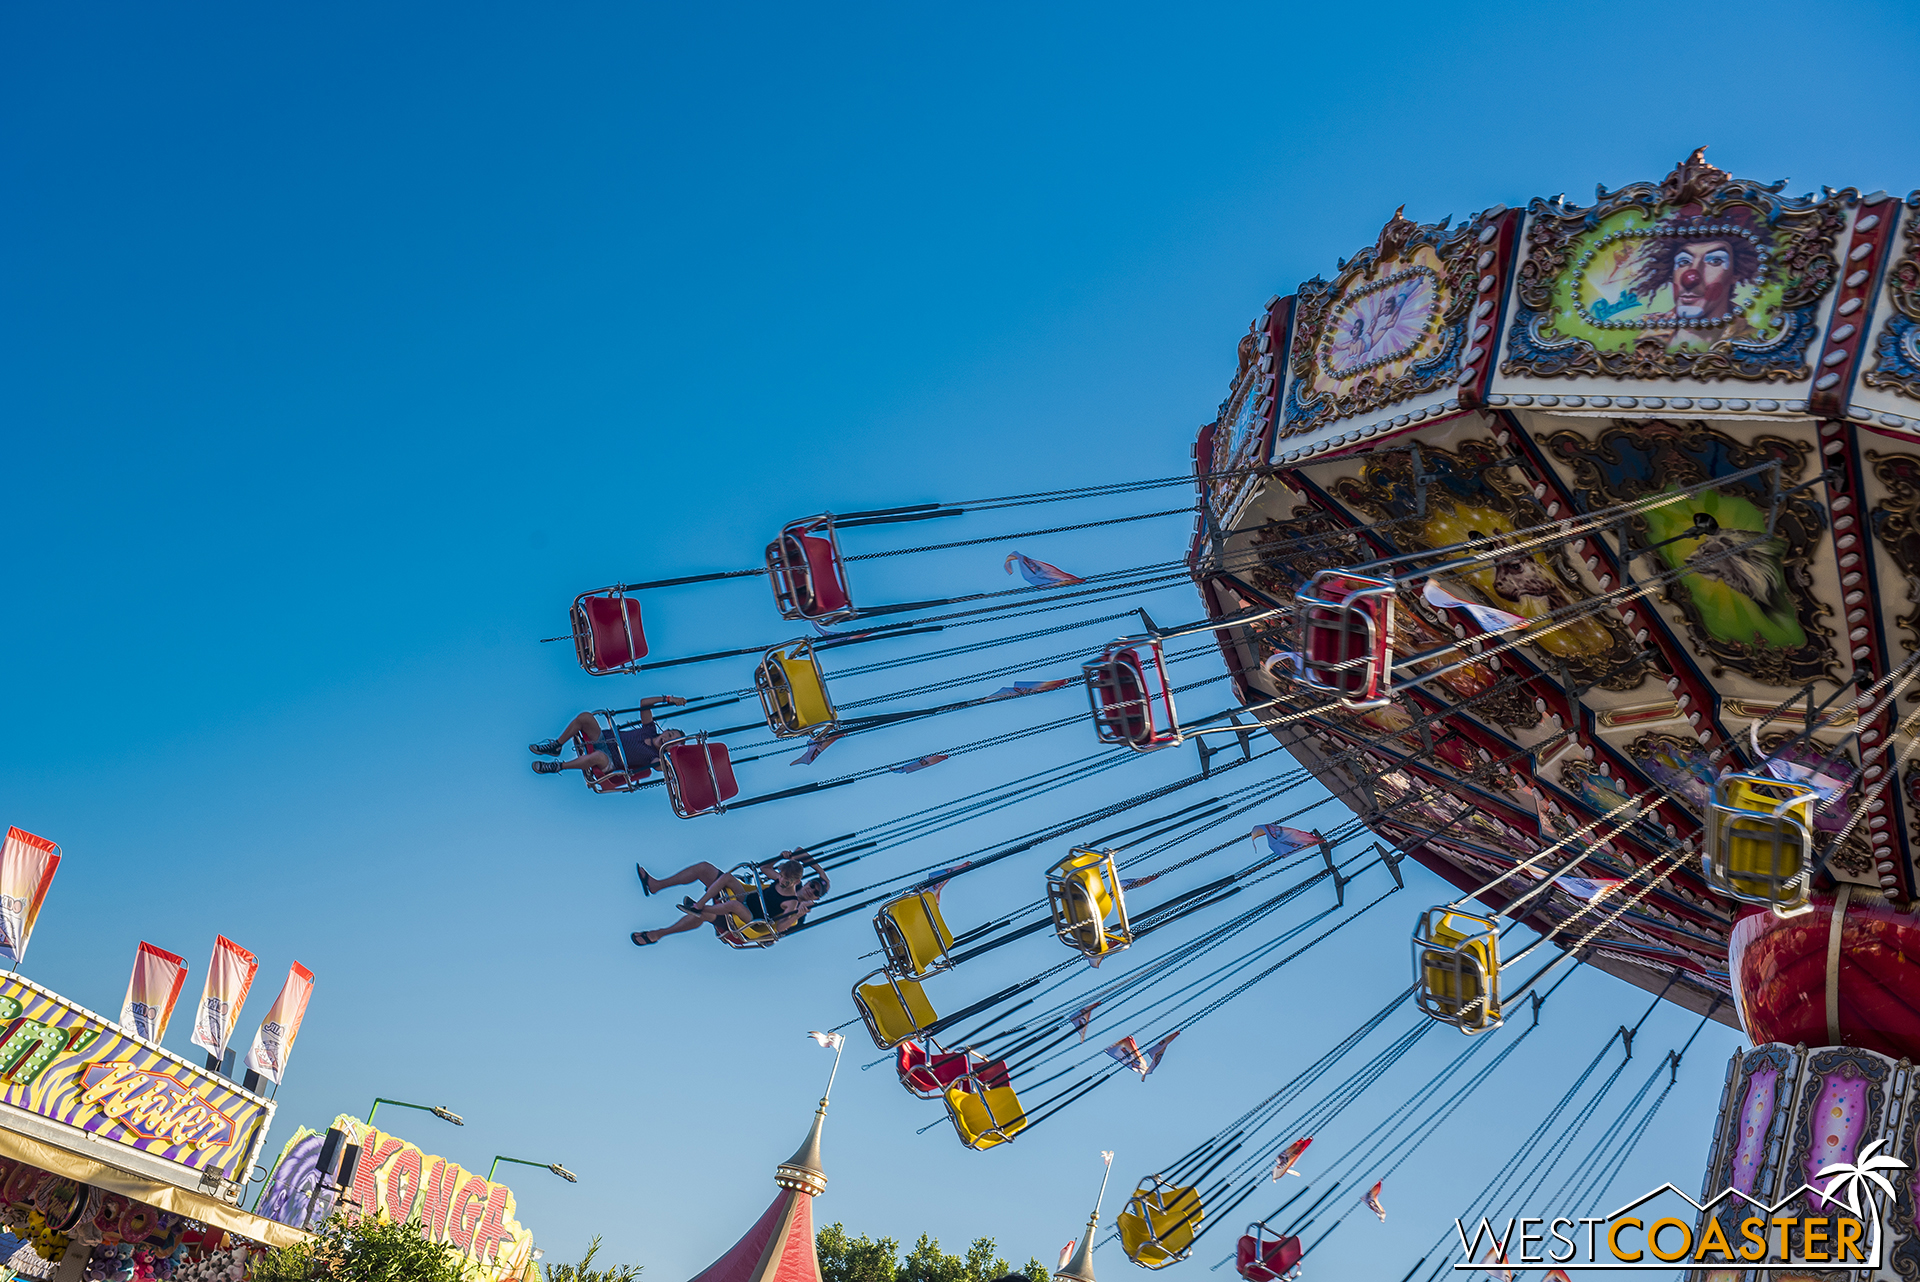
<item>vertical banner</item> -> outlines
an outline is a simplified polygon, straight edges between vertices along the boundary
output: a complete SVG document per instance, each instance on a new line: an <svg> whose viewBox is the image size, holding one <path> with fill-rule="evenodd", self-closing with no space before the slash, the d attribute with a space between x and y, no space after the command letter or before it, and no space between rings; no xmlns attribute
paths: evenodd
<svg viewBox="0 0 1920 1282"><path fill-rule="evenodd" d="M143 941L139 946L119 1021L125 1031L142 1040L156 1044L162 1041L181 992L188 969L184 959Z"/></svg>
<svg viewBox="0 0 1920 1282"><path fill-rule="evenodd" d="M217 1060L223 1058L231 1038L234 1020L243 1006L258 968L254 955L225 937L217 936L200 1004L195 1013L194 1030L190 1040Z"/></svg>
<svg viewBox="0 0 1920 1282"><path fill-rule="evenodd" d="M279 1085L303 1018L313 988L314 978L312 972L296 961L292 965L280 993L261 1024L246 1057L246 1067Z"/></svg>
<svg viewBox="0 0 1920 1282"><path fill-rule="evenodd" d="M0 955L17 963L22 960L32 931L61 858L57 844L15 827L9 827L0 856Z"/></svg>

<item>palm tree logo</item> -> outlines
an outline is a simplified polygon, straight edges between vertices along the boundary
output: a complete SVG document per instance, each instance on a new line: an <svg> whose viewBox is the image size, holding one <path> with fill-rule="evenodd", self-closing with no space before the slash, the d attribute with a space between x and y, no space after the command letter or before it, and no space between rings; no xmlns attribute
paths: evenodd
<svg viewBox="0 0 1920 1282"><path fill-rule="evenodd" d="M1877 1187L1890 1202L1896 1196L1894 1187L1881 1171L1907 1169L1907 1164L1887 1153L1877 1152L1887 1141L1883 1139L1875 1141L1860 1153L1855 1163L1835 1163L1822 1168L1815 1176L1816 1180L1833 1176L1821 1194L1822 1200L1829 1202L1843 1202L1855 1218L1861 1218L1860 1198L1863 1185ZM1843 1200L1835 1194L1843 1186L1845 1195ZM1869 1210L1873 1209L1870 1191L1868 1195Z"/></svg>

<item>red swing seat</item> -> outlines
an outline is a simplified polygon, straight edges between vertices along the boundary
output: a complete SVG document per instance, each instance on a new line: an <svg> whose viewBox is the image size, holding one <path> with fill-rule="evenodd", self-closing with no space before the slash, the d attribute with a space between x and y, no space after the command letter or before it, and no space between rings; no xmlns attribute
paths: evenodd
<svg viewBox="0 0 1920 1282"><path fill-rule="evenodd" d="M908 1091L920 1098L940 1099L948 1087L962 1082L962 1089L968 1089L962 1080L969 1077L976 1061L967 1051L945 1052L929 1040L925 1045L914 1041L901 1043L897 1053L896 1068L899 1078Z"/></svg>
<svg viewBox="0 0 1920 1282"><path fill-rule="evenodd" d="M648 652L639 603L636 599L624 596L622 588L612 587L585 593L576 598L571 611L573 637L580 666L590 675L603 675L634 672L638 663Z"/></svg>
<svg viewBox="0 0 1920 1282"><path fill-rule="evenodd" d="M1236 1254L1237 1271L1248 1282L1276 1282L1299 1262L1304 1250L1298 1237L1264 1238L1263 1225L1255 1225L1253 1230L1239 1239Z"/></svg>
<svg viewBox="0 0 1920 1282"><path fill-rule="evenodd" d="M738 794L740 788L735 780L726 744L708 743L704 730L694 737L677 740L663 749L661 763L671 805L677 815L686 818L724 811L724 803Z"/></svg>
<svg viewBox="0 0 1920 1282"><path fill-rule="evenodd" d="M1335 570L1318 572L1295 598L1301 637L1302 682L1310 687L1339 696L1347 709L1361 710L1382 705L1390 701L1394 599L1396 590L1392 581Z"/></svg>
<svg viewBox="0 0 1920 1282"><path fill-rule="evenodd" d="M1183 741L1158 639L1154 637L1145 641L1123 640L1109 644L1098 661L1083 667L1098 740L1104 744L1125 745L1139 751L1151 751ZM1143 659L1139 649L1146 647L1149 656Z"/></svg>
<svg viewBox="0 0 1920 1282"><path fill-rule="evenodd" d="M766 549L766 565L778 610L783 618L829 623L854 616L854 611L831 513L790 522Z"/></svg>

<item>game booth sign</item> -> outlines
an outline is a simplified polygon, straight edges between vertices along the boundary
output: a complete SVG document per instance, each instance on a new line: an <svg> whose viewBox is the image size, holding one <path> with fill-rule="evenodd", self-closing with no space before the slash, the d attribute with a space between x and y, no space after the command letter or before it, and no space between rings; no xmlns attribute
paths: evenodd
<svg viewBox="0 0 1920 1282"><path fill-rule="evenodd" d="M338 1209L351 1221L366 1216L401 1224L417 1221L426 1239L451 1246L480 1282L535 1281L532 1234L514 1219L515 1197L507 1186L482 1177L354 1117L341 1114L326 1133L302 1127L284 1144L255 1209L260 1215L289 1226L319 1225Z"/></svg>
<svg viewBox="0 0 1920 1282"><path fill-rule="evenodd" d="M124 1282L157 1278L186 1282L241 1277L248 1250L296 1244L305 1234L246 1211L239 1204L246 1172L256 1160L274 1111L272 1101L148 1042L21 976L0 977L0 1224L25 1241L7 1261L8 1268L29 1277Z"/></svg>
<svg viewBox="0 0 1920 1282"><path fill-rule="evenodd" d="M307 1234L244 1210L241 1198L262 1148L276 1105L257 1089L263 1078L277 1083L298 1030L313 977L298 964L249 1051L244 1086L222 1074L234 1061L227 1044L257 967L251 954L221 937L194 1022L192 1041L208 1053L203 1067L161 1046L188 969L182 958L142 942L118 1022L108 1019L17 973L0 976L0 1224L16 1241L3 1259L7 1275L75 1282L240 1282L250 1255L304 1241ZM56 843L12 827L0 847L0 958L19 966L62 856Z"/></svg>

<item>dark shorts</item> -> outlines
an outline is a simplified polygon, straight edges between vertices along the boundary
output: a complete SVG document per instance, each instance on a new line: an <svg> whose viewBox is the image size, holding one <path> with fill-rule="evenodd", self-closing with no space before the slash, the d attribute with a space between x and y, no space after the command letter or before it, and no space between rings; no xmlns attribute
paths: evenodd
<svg viewBox="0 0 1920 1282"><path fill-rule="evenodd" d="M616 771L623 765L628 772L637 773L650 770L657 766L661 753L661 731L657 725L617 730L617 738L611 735L592 740L587 750L604 752Z"/></svg>

